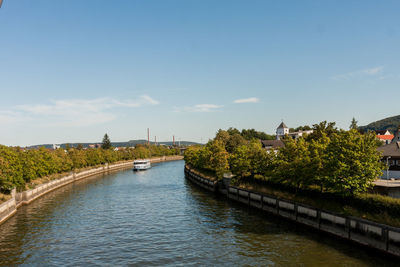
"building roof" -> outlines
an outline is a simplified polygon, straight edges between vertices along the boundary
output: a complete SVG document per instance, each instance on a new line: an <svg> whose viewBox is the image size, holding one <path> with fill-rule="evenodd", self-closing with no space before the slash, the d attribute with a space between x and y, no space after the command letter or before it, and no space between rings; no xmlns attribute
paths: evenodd
<svg viewBox="0 0 400 267"><path fill-rule="evenodd" d="M392 140L394 137L394 135L377 135L376 137L381 140Z"/></svg>
<svg viewBox="0 0 400 267"><path fill-rule="evenodd" d="M278 140L261 140L262 145L263 147L276 148L283 147L286 145L282 142L284 141Z"/></svg>
<svg viewBox="0 0 400 267"><path fill-rule="evenodd" d="M393 157L400 157L400 142L393 142L390 144L382 146L377 149L378 151L382 152L383 156L386 157L390 156Z"/></svg>
<svg viewBox="0 0 400 267"><path fill-rule="evenodd" d="M389 136L391 134L390 131L386 130L378 130L374 132L378 135L385 135L387 131L388 133L389 131Z"/></svg>
<svg viewBox="0 0 400 267"><path fill-rule="evenodd" d="M284 123L283 121L278 127L278 129L281 128L288 128Z"/></svg>

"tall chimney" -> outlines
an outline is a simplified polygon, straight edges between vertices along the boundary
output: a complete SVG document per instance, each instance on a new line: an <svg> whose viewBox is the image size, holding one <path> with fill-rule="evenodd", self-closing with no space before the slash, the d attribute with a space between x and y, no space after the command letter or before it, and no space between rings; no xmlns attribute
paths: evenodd
<svg viewBox="0 0 400 267"><path fill-rule="evenodd" d="M173 146L175 146L175 136L173 136Z"/></svg>
<svg viewBox="0 0 400 267"><path fill-rule="evenodd" d="M148 145L150 145L150 135L149 128L147 128L147 133L148 141Z"/></svg>

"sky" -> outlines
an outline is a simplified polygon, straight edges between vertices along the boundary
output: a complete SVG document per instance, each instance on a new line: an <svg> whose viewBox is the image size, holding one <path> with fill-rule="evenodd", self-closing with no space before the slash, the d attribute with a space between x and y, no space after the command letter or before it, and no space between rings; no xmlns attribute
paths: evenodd
<svg viewBox="0 0 400 267"><path fill-rule="evenodd" d="M4 0L0 12L0 144L22 146L47 143L100 142L105 132L113 142L147 138L147 127L153 140L156 135L159 142L173 139L204 142L213 137L218 129L237 128L252 128L272 134L282 120L290 127L314 124L324 120L336 122L338 127L347 129L353 117L362 125L391 116L400 115L396 92L400 81L400 1L247 1L224 0L214 1L166 0L152 1L118 0L114 1L86 0L55 1L51 0Z"/></svg>

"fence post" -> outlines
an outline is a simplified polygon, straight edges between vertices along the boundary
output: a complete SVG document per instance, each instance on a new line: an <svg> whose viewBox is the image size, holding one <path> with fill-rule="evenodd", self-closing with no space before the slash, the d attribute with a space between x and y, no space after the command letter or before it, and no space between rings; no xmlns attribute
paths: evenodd
<svg viewBox="0 0 400 267"><path fill-rule="evenodd" d="M317 217L318 229L320 229L321 221L321 211L319 210L317 210Z"/></svg>
<svg viewBox="0 0 400 267"><path fill-rule="evenodd" d="M11 192L12 199L13 197L15 200L16 194L16 188L14 187Z"/></svg>
<svg viewBox="0 0 400 267"><path fill-rule="evenodd" d="M387 228L383 228L382 226L382 233L383 241L385 242L385 246L387 252L389 248L389 230Z"/></svg>
<svg viewBox="0 0 400 267"><path fill-rule="evenodd" d="M260 198L261 202L261 209L263 209L264 203L264 195L261 195L261 200Z"/></svg>
<svg viewBox="0 0 400 267"><path fill-rule="evenodd" d="M350 235L351 231L350 226L350 220L347 216L346 218L345 225L345 231L347 232L347 236L350 240Z"/></svg>
<svg viewBox="0 0 400 267"><path fill-rule="evenodd" d="M279 216L279 200L277 197L276 202L276 211Z"/></svg>

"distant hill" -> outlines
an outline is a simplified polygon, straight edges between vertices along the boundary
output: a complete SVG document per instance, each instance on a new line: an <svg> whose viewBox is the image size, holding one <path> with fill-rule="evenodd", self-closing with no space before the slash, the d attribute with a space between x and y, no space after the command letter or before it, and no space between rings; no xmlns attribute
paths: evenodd
<svg viewBox="0 0 400 267"><path fill-rule="evenodd" d="M139 140L131 140L127 142L113 142L111 143L113 147L133 147L138 144L146 144L148 140L141 139ZM89 147L89 145L101 144L101 142L96 142L98 143L68 143L58 144L59 145L63 148L65 148L67 144L68 144L73 147L77 147L80 144L85 148ZM187 141L179 141L181 142L176 141L175 144L177 145L179 144L184 146L193 145L199 144L199 143ZM29 146L29 148L37 148L42 147L49 148L53 148L53 144L39 144L41 145L37 145ZM172 146L174 142L170 141L166 141L168 142L157 142L157 144L167 145L168 146ZM150 144L154 144L156 143L151 141Z"/></svg>
<svg viewBox="0 0 400 267"><path fill-rule="evenodd" d="M388 130L392 132L392 133L397 130L400 125L400 115L395 116L391 117L390 117L377 121L371 123L365 126L360 126L359 129L363 131L371 131L384 130Z"/></svg>

